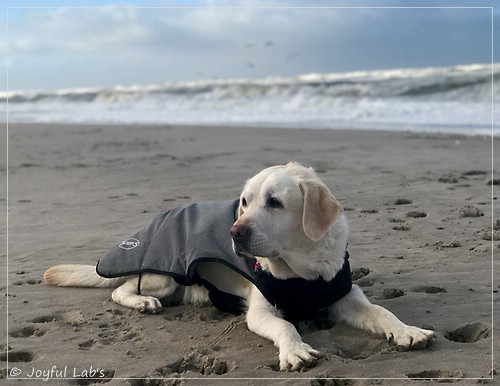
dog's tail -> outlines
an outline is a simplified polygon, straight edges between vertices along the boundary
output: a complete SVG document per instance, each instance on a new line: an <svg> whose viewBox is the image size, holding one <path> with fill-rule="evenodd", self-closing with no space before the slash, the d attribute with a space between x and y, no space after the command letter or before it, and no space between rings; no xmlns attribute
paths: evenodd
<svg viewBox="0 0 500 386"><path fill-rule="evenodd" d="M44 276L45 282L51 285L69 287L83 287L106 288L114 288L124 283L127 279L127 277L123 277L110 279L104 278L98 275L94 265L66 264L54 266L45 271Z"/></svg>

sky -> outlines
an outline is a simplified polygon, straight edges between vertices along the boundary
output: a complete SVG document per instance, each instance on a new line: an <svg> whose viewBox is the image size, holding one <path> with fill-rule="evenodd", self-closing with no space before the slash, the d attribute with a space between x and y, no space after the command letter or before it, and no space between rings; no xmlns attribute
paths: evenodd
<svg viewBox="0 0 500 386"><path fill-rule="evenodd" d="M273 76L293 76L312 73L329 73L404 68L451 66L476 63L490 63L492 59L492 9L454 7L489 7L500 4L494 0L430 0L346 1L324 0L294 1L234 0L206 1L196 0L148 1L124 0L116 3L105 1L3 0L0 10L0 29L3 35L0 45L0 53L7 75L1 82L8 91L141 85L208 79L241 78L261 78ZM326 8L340 6L403 7L399 8ZM499 6L493 12L498 27ZM421 8L426 6L454 8ZM494 33L500 39L497 26Z"/></svg>

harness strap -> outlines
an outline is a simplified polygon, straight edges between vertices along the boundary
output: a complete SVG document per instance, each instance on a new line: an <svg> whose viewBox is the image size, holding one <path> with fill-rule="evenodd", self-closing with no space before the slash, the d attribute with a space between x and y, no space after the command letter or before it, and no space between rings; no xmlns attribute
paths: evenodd
<svg viewBox="0 0 500 386"><path fill-rule="evenodd" d="M140 295L141 295L141 285L142 277L142 273L139 273L138 277L137 288L137 294Z"/></svg>

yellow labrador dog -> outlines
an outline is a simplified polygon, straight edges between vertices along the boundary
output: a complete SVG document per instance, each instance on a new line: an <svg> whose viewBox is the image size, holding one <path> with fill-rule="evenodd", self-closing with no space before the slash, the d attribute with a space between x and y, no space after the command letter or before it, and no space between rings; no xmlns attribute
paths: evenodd
<svg viewBox="0 0 500 386"><path fill-rule="evenodd" d="M59 286L116 287L111 297L118 304L144 312L158 312L162 306L160 299L176 298L182 303L202 303L210 301L220 309L232 312L239 309L231 302L242 299L240 311L246 312L248 329L272 341L279 349L280 370L299 370L302 366L314 364L321 353L303 342L292 321L309 317L319 310L334 322L341 322L385 336L389 340L406 349L426 347L433 340L433 332L404 324L391 312L368 301L358 286L352 285L347 252L348 224L341 205L312 169L294 163L266 168L246 182L239 200L219 204L195 204L166 212L151 224L117 246L99 262L96 273L95 267L83 265L58 265L44 272L46 283ZM168 261L171 255L176 255L176 262ZM158 255L160 262L152 261Z"/></svg>

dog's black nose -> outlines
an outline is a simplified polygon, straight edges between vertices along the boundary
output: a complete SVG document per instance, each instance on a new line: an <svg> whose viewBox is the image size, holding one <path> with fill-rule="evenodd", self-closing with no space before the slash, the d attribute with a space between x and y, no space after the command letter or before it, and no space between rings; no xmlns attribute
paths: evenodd
<svg viewBox="0 0 500 386"><path fill-rule="evenodd" d="M230 231L231 237L232 235L233 240L237 241L241 241L247 239L245 238L249 237L250 232L250 228L248 226L244 225L239 225L237 226L233 226Z"/></svg>

